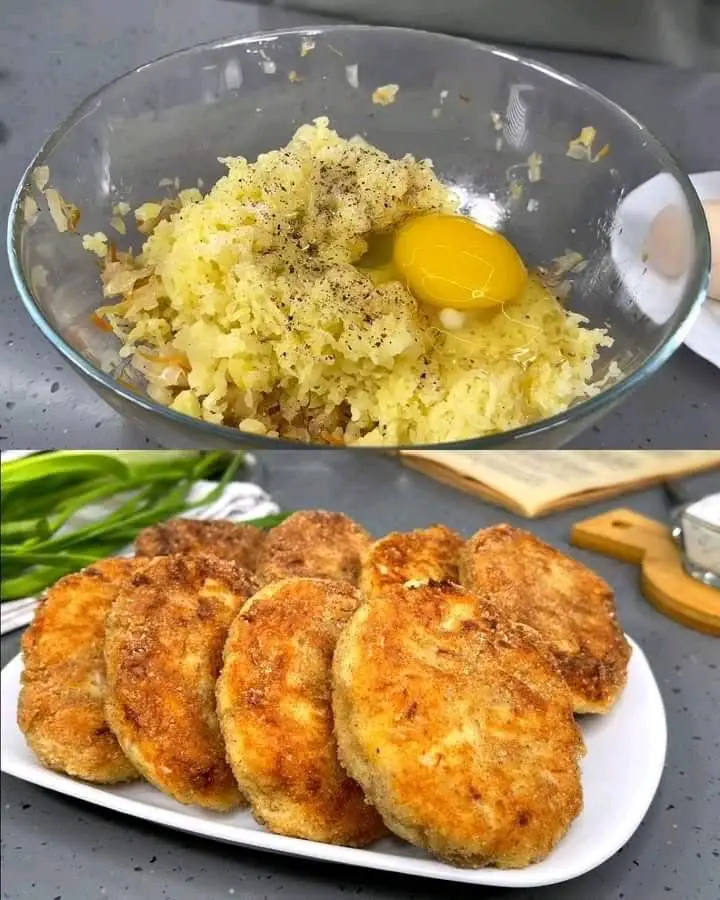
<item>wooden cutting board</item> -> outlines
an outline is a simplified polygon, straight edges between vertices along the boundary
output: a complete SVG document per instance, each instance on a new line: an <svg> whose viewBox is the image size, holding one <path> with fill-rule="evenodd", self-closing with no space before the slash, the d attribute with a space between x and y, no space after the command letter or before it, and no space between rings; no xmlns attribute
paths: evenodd
<svg viewBox="0 0 720 900"><path fill-rule="evenodd" d="M572 528L571 544L638 565L641 569L641 582L644 595L659 611L688 627L714 635L720 635L720 591L702 583L688 575L683 566L680 550L672 538L670 528L663 524L626 509L617 509L596 517L581 521Z"/></svg>

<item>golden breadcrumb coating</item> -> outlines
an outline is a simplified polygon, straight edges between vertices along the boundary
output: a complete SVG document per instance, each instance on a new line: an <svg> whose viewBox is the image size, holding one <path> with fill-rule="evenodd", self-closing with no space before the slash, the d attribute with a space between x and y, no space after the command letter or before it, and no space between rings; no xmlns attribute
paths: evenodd
<svg viewBox="0 0 720 900"><path fill-rule="evenodd" d="M435 525L427 528L407 533L392 533L374 543L364 557L360 585L362 593L369 596L382 592L388 586L417 581L459 582L459 559L464 542L460 535L443 525Z"/></svg>
<svg viewBox="0 0 720 900"><path fill-rule="evenodd" d="M249 799L256 818L273 832L319 841L354 846L367 845L386 832L378 813L366 803L360 787L346 775L337 758L330 703L330 669L337 637L358 604L359 596L352 586L337 580L289 579L267 585L248 602L231 627L225 649L223 670L217 686L218 711L229 759L239 785Z"/></svg>
<svg viewBox="0 0 720 900"><path fill-rule="evenodd" d="M259 551L265 536L263 531L253 526L225 520L211 520L205 521L180 518L161 524L148 527L139 534L135 542L137 556L161 556L179 553L188 554L209 554L236 562L239 566L254 571Z"/></svg>
<svg viewBox="0 0 720 900"><path fill-rule="evenodd" d="M478 531L466 544L461 563L461 577L464 585L494 604L508 616L535 629L548 644L570 689L576 713L606 713L625 687L630 648L617 621L613 590L599 575L528 532L503 524Z"/></svg>
<svg viewBox="0 0 720 900"><path fill-rule="evenodd" d="M342 580L356 585L360 574L362 557L373 540L366 530L344 514L319 510L309 510L295 513L270 531L261 549L257 567L257 577L261 584L267 584L275 580L292 577L328 578Z"/></svg>
<svg viewBox="0 0 720 900"><path fill-rule="evenodd" d="M508 621L500 612L459 587L445 582L412 588L392 587L361 605L338 640L333 667L333 708L340 760L396 834L455 865L521 867L545 858L565 833L583 806L579 764L584 748L581 732L574 720L569 692L551 656L541 647L531 629Z"/></svg>
<svg viewBox="0 0 720 900"><path fill-rule="evenodd" d="M215 557L174 555L148 559L142 571L125 583L108 617L105 650L108 687L106 717L125 753L151 783L180 802L222 811L232 809L244 802L226 759L215 706L215 685L221 667L223 646L232 620L256 587L251 574L232 563Z"/></svg>
<svg viewBox="0 0 720 900"><path fill-rule="evenodd" d="M22 686L18 708L18 723L32 749L45 766L94 783L113 783L139 778L138 772L122 751L106 721L104 707L106 689L103 652L106 616L125 578L143 567L146 562L126 559L106 559L78 573L67 575L48 590L22 640L23 665Z"/></svg>

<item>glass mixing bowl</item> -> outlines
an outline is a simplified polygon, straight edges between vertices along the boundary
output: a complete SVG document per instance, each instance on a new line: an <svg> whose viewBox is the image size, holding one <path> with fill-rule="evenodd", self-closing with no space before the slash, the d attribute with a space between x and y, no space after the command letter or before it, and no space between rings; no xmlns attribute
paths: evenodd
<svg viewBox="0 0 720 900"><path fill-rule="evenodd" d="M572 249L583 256L585 267L571 275L567 307L608 328L615 341L596 365L596 378L603 379L614 361L622 374L606 382L601 392L560 414L508 432L434 447L558 447L605 415L629 391L657 370L680 344L702 302L709 274L709 240L702 210L694 190L663 146L634 118L593 90L536 62L467 40L404 29L343 26L281 31L217 41L172 54L121 77L86 100L43 146L18 187L9 222L9 258L18 289L34 322L80 374L115 409L163 445L196 447L279 446L282 442L193 419L152 402L137 377L122 368L115 337L92 324L92 312L102 301L97 259L83 249L77 235L57 232L32 176L37 166L49 166L51 186L82 211L78 233L111 232L112 207L121 200L134 207L163 193L163 179L177 179L180 186L210 185L225 171L217 157L240 155L248 157L286 144L297 126L324 114L345 137L359 133L390 154L431 158L441 179L462 193L464 210L483 223L500 226L530 265L545 264ZM645 195L676 206L676 239L688 247L680 270L669 279L647 269L643 252L648 220L635 215L630 192L655 178ZM568 143L588 125L598 132L592 153L608 143L610 152L596 162L568 158ZM373 89L391 82L401 86L395 102L385 108L372 103ZM139 248L142 239L128 217L127 237L117 236L119 246ZM527 161L532 152L542 157L541 181L529 181ZM30 194L38 200L39 214L26 219ZM315 45L311 52L301 53L302 40Z"/></svg>

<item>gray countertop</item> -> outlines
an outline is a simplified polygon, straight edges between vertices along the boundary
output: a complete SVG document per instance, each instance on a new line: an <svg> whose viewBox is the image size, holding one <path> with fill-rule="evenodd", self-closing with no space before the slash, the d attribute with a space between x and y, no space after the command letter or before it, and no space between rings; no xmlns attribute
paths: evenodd
<svg viewBox="0 0 720 900"><path fill-rule="evenodd" d="M288 900L357 896L382 900L438 897L533 900L661 900L716 900L720 892L720 641L680 626L655 611L640 595L636 568L575 549L573 554L596 568L615 588L622 625L644 649L654 670L666 707L669 729L668 758L660 789L641 827L621 851L595 871L567 884L544 889L508 891L447 884L271 855L191 837L60 796L2 775L2 898L42 900L194 900L284 898ZM316 454L311 451L276 451L260 455L259 479L285 508L324 507L346 511L378 535L393 529L409 529L440 520L468 535L481 526L504 520L522 524L522 520L405 469L390 457ZM542 519L531 525L536 532L563 549L573 521L612 508L612 501ZM654 489L623 497L622 504L657 519L666 516L662 490ZM18 652L18 633L2 638L2 665ZM703 488L717 487L717 476L702 476Z"/></svg>
<svg viewBox="0 0 720 900"><path fill-rule="evenodd" d="M2 0L0 19L0 219L6 220L12 193L28 161L46 136L87 95L120 73L167 52L219 36L318 21L318 17L272 7L219 0L73 0L68 4L49 0ZM143 435L127 424L88 388L33 326L21 306L4 257L0 262L0 383L5 385L0 406L0 447L138 447L147 444ZM720 139L720 73L682 72L665 67L607 58L537 51L533 55L597 88L626 107L664 141L688 173L717 168ZM655 377L576 442L575 447L648 447L663 448L720 446L720 417L710 415L720 387L720 372L683 347Z"/></svg>

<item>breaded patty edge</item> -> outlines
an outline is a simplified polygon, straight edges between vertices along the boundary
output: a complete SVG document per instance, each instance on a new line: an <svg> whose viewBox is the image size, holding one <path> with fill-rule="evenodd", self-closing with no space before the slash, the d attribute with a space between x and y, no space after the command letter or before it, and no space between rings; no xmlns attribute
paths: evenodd
<svg viewBox="0 0 720 900"><path fill-rule="evenodd" d="M619 699L627 683L629 661L632 654L632 648L618 620L615 595L608 583L607 616L612 628L615 655L608 661L592 657L590 665L603 685L602 697L592 698L580 668L583 664L572 658L565 659L553 649L551 644L528 623L521 623L536 634L536 643L541 642L552 657L572 697L573 710L576 715L603 715L608 713ZM477 537L494 528L508 528L515 533L521 533L523 537L529 537L534 543L551 552L553 556L568 559L576 566L604 582L599 574L568 554L553 545L541 540L536 534L505 525L480 530L467 541L460 557L460 581L469 591L484 595L475 588L476 581L473 563L474 554L480 550L476 545ZM492 595L486 593L487 602L494 603Z"/></svg>
<svg viewBox="0 0 720 900"><path fill-rule="evenodd" d="M125 758L125 766L121 758L112 773L110 767L106 767L102 776L91 773L85 767L74 765L73 757L68 757L64 747L58 752L50 749L50 744L56 747L56 742L52 742L38 738L33 731L24 731L18 717L18 725L23 733L26 742L43 766L51 770L91 784L110 785L129 783L140 779L141 774L119 744L119 750ZM18 714L22 704L28 705L27 697L36 689L35 685L30 686L24 685L21 689L18 707Z"/></svg>
<svg viewBox="0 0 720 900"><path fill-rule="evenodd" d="M244 616L252 607L258 597L266 588L261 588L243 604L228 630L223 651L223 663L215 687L216 709L220 730L225 746L225 756L245 803L251 808L254 817L265 827L270 828L257 813L254 805L251 800L248 773L237 761L241 754L237 752L237 741L234 733L235 729L230 727L227 721L232 713L232 706L227 695L226 684L229 680L229 666L228 661L229 647L235 636L236 631L240 626Z"/></svg>
<svg viewBox="0 0 720 900"><path fill-rule="evenodd" d="M526 860L514 861L508 858L498 860L472 853L462 853L438 840L432 830L420 828L409 816L403 816L396 804L388 802L391 791L368 758L355 734L352 705L350 700L355 656L353 649L359 639L370 611L370 604L366 603L357 610L341 634L334 653L332 671L332 707L339 760L346 771L363 789L369 802L377 809L386 825L391 831L408 842L434 854L439 858L461 868L479 868L490 865L505 869L524 868L538 860ZM561 677L555 661L541 644L537 649L547 662ZM578 724L575 728L580 736L580 747L576 762L577 767L586 750ZM530 638L534 632L530 627L513 625ZM556 840L556 845L566 835L572 824L570 820Z"/></svg>
<svg viewBox="0 0 720 900"><path fill-rule="evenodd" d="M297 582L326 582L335 585L333 580L304 577L290 577L267 584L246 601L230 627L223 652L223 666L216 687L216 707L221 730L226 747L226 757L239 787L247 799L254 818L269 831L299 838L350 847L364 847L383 835L374 834L365 838L354 838L341 828L336 829L330 838L327 831L321 835L308 832L300 833L296 824L298 812L304 812L303 806L290 798L283 798L282 802L273 804L273 818L271 822L262 812L260 798L266 799L267 795L259 789L255 774L244 765L244 755L238 752L238 730L233 721L233 705L229 690L232 662L229 658L232 646L250 610L267 599L273 599L278 592ZM354 588L349 584L338 582L339 589L356 592Z"/></svg>
<svg viewBox="0 0 720 900"><path fill-rule="evenodd" d="M332 708L339 761L348 775L360 785L369 801L379 813L385 824L392 832L414 845L426 850L434 846L433 836L409 821L387 802L389 791L376 770L372 767L355 735L352 708L349 697L353 676L354 654L352 648L358 639L369 613L369 604L363 604L353 615L340 636L333 656L332 673ZM445 848L437 848L436 853L444 859L451 859L456 866L471 868L485 866L489 860L475 856L450 855Z"/></svg>
<svg viewBox="0 0 720 900"><path fill-rule="evenodd" d="M632 651L628 644L629 652L623 665L613 664L606 666L600 661L597 667L608 671L611 681L611 686L602 698L594 701L581 692L582 688L582 681L578 687L574 682L572 667L563 665L562 661L556 658L558 669L567 685L572 697L574 714L579 715L604 715L610 712L619 699L627 683L629 658ZM624 634L622 640L627 644Z"/></svg>
<svg viewBox="0 0 720 900"><path fill-rule="evenodd" d="M106 720L126 756L137 769L142 777L164 794L184 804L219 812L230 812L247 805L246 799L238 789L235 802L198 804L195 799L171 790L152 775L153 768L148 766L140 752L136 748L133 740L125 733L133 730L128 726L130 721L123 711L123 705L118 696L115 681L115 669L112 656L117 646L121 646L125 638L117 636L113 632L121 630L114 621L123 614L122 602L116 602L111 609L106 620L106 637L104 650L107 690L104 707ZM238 571L244 571L230 561L215 559L221 569L231 566ZM166 561L172 557L148 558L148 568L162 561ZM219 719L214 703L213 708L219 725ZM201 561L204 557L191 557ZM214 579L218 573L211 574ZM226 584L228 590L233 589Z"/></svg>
<svg viewBox="0 0 720 900"><path fill-rule="evenodd" d="M87 762L87 753L76 753L58 738L48 738L47 728L35 729L38 718L46 724L61 719L69 710L61 701L49 714L43 715L50 695L57 697L57 684L49 687L47 678L56 667L52 663L39 665L37 657L41 653L37 631L39 627L42 635L47 629L47 616L52 615L54 591L66 589L71 583L76 590L80 580L97 576L103 581L107 580L117 588L117 583L105 570L109 565L114 568L117 558L111 557L91 564L76 572L68 573L43 592L32 621L21 637L21 650L23 665L20 690L16 712L16 722L27 744L42 764L49 769L92 784L113 785L140 780L141 775L124 752L108 724L105 714L104 701L95 703L86 697L80 703L87 713L89 707L102 712L103 724L99 726L105 733L95 732L101 744L109 740L114 746L104 748L114 757L114 761L105 760L103 765L98 764L92 769L78 762L82 756ZM72 703L69 708L73 712L77 707ZM125 566L129 560L123 560L120 565ZM113 602L108 598L109 609ZM104 633L101 639L104 646Z"/></svg>
<svg viewBox="0 0 720 900"><path fill-rule="evenodd" d="M105 702L105 715L109 725L126 756L146 781L166 796L170 796L178 802L201 809L193 799L182 799L175 794L170 794L166 786L152 776L152 767L148 767L140 754L135 751L131 742L121 740L121 730L127 720L119 710L119 704L115 704L110 695ZM230 812L247 806L247 801L241 788L240 791L240 803L208 805L204 808L211 811L224 812ZM118 713L116 718L116 707L118 707Z"/></svg>

